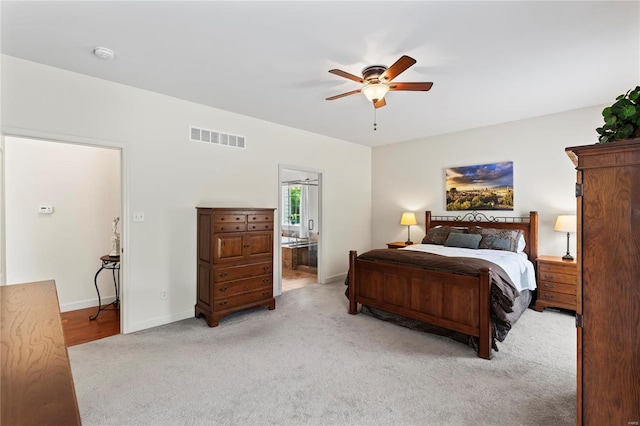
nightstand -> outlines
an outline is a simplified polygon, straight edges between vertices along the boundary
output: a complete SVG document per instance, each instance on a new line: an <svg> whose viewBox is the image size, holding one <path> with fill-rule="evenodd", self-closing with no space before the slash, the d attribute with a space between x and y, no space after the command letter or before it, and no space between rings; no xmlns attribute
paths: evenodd
<svg viewBox="0 0 640 426"><path fill-rule="evenodd" d="M577 306L577 264L575 260L564 260L560 257L554 256L541 256L536 259L537 265L537 276L538 294L535 306L536 311L541 311L547 307L555 307L567 309L575 311Z"/></svg>
<svg viewBox="0 0 640 426"><path fill-rule="evenodd" d="M387 247L390 249L396 249L406 247L413 244L408 244L404 242L390 242L392 243L387 243Z"/></svg>

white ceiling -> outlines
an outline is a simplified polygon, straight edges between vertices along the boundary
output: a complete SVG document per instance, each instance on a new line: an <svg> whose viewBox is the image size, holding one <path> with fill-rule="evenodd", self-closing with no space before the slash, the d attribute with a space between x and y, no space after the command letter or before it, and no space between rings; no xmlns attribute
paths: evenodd
<svg viewBox="0 0 640 426"><path fill-rule="evenodd" d="M365 145L376 146L612 102L616 96L640 84L640 2L622 2L604 1L497 1L329 2L287 1L283 2L183 1L78 1L62 2L1 1L1 53L196 102L229 111ZM359 88L358 83L327 73L334 67L359 76L363 66L374 64L390 65L405 53L418 61L393 81L432 81L434 85L430 92L392 92L387 95L387 106L377 111L378 131L373 131L374 110L361 93L329 102L327 97ZM90 54L94 46L106 46L116 51L116 59L107 62Z"/></svg>

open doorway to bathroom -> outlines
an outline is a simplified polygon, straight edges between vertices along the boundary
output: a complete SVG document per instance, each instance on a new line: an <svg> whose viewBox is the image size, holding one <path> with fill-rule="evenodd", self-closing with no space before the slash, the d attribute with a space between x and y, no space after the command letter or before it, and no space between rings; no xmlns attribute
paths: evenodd
<svg viewBox="0 0 640 426"><path fill-rule="evenodd" d="M315 172L282 168L280 173L281 203L279 216L281 233L280 240L281 256L282 292L318 283L318 248L320 241L320 198L321 174Z"/></svg>

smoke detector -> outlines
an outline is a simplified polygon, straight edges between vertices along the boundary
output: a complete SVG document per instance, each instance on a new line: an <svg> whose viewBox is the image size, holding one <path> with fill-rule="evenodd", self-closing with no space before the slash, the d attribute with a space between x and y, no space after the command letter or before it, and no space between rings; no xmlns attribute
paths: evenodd
<svg viewBox="0 0 640 426"><path fill-rule="evenodd" d="M94 47L93 51L94 55L101 59L106 60L110 60L114 58L115 56L114 51L108 48L104 47Z"/></svg>

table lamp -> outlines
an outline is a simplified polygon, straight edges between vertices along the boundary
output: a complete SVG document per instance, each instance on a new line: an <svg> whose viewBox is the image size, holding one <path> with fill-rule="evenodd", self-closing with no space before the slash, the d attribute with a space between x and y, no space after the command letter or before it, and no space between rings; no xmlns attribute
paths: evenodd
<svg viewBox="0 0 640 426"><path fill-rule="evenodd" d="M574 260L570 253L569 246L570 233L575 233L577 228L576 223L576 215L558 215L554 228L554 231L563 232L567 232L567 249L566 254L561 258L564 260Z"/></svg>
<svg viewBox="0 0 640 426"><path fill-rule="evenodd" d="M408 238L405 244L410 245L414 244L413 243L410 239L410 226L412 225L416 225L417 223L414 212L404 212L402 215L400 224L408 227Z"/></svg>

